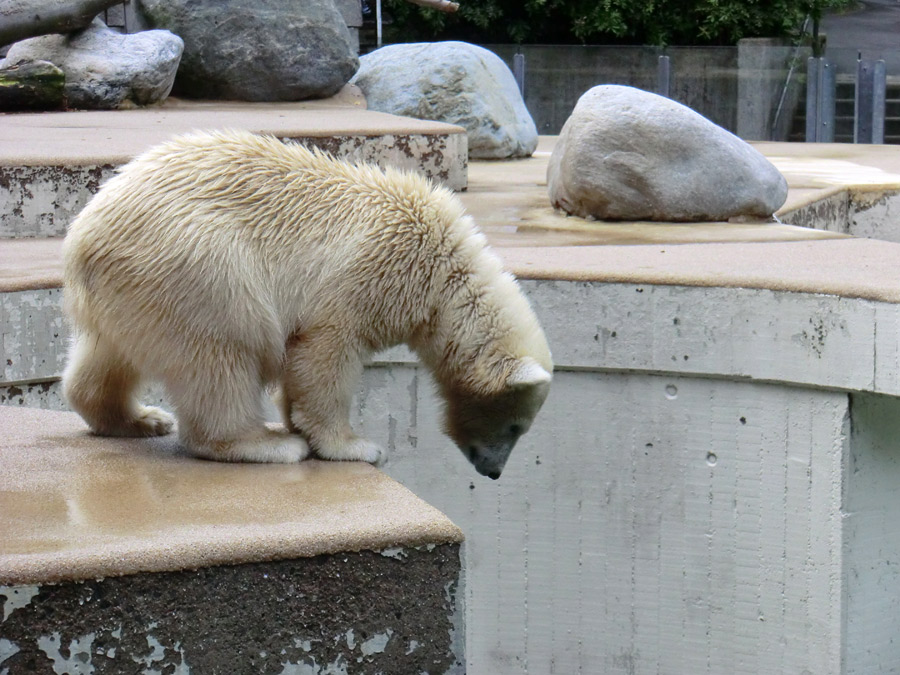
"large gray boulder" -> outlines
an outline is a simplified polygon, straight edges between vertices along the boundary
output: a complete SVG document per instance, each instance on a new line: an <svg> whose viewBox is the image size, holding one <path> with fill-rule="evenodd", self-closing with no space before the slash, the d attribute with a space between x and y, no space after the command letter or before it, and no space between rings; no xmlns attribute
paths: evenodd
<svg viewBox="0 0 900 675"><path fill-rule="evenodd" d="M99 13L123 0L3 0L0 4L0 45L6 45L32 37L53 33L69 33L86 28Z"/></svg>
<svg viewBox="0 0 900 675"><path fill-rule="evenodd" d="M511 71L496 54L480 47L461 42L390 44L360 58L360 70L351 82L360 87L366 96L368 109L421 119L432 120L459 125L467 130L469 156L475 158L501 158L531 156L537 145L537 130L521 96Z"/></svg>
<svg viewBox="0 0 900 675"><path fill-rule="evenodd" d="M24 62L49 61L62 70L66 75L65 92L68 107L87 109L110 109L150 105L165 99L172 87L182 50L182 40L167 31L154 30L125 35L109 29L98 18L86 30L69 35L47 35L18 42L11 47L2 65L9 66Z"/></svg>
<svg viewBox="0 0 900 675"><path fill-rule="evenodd" d="M184 38L185 48L174 91L184 97L257 101L288 101L330 97L342 88L357 70L359 64L348 29L332 0L258 0L142 0L142 10L148 25L169 30Z"/></svg>
<svg viewBox="0 0 900 675"><path fill-rule="evenodd" d="M780 172L761 154L745 142L690 109L667 98L626 86L605 85L592 88L581 97L564 126L550 159L547 176L551 204L575 216L606 220L721 221L737 216L768 217L786 202L787 184Z"/></svg>

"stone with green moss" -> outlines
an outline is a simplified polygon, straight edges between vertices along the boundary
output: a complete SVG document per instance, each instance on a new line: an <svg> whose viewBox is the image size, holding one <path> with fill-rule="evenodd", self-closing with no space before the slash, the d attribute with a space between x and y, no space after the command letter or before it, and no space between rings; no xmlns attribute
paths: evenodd
<svg viewBox="0 0 900 675"><path fill-rule="evenodd" d="M7 111L36 110L55 110L65 107L65 73L52 63L47 61L30 61L0 68L0 110Z"/></svg>

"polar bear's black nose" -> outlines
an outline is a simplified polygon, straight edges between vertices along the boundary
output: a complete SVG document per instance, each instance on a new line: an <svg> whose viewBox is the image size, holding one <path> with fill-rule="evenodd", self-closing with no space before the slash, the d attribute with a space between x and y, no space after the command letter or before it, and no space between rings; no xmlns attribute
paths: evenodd
<svg viewBox="0 0 900 675"><path fill-rule="evenodd" d="M501 474L499 471L492 471L487 474L487 476L493 480L498 480Z"/></svg>

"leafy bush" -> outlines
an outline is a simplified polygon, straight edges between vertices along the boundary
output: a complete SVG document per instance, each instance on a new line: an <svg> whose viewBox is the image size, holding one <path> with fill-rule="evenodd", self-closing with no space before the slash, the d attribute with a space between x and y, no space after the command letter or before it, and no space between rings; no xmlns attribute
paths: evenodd
<svg viewBox="0 0 900 675"><path fill-rule="evenodd" d="M454 14L446 14L414 5L404 0L384 0L385 9L393 16L393 23L385 28L386 41L463 40L476 43L615 44L682 45L729 45L744 37L782 37L795 35L808 13L815 21L826 9L848 7L854 0L648 0L642 3L629 0L460 0L460 10Z"/></svg>

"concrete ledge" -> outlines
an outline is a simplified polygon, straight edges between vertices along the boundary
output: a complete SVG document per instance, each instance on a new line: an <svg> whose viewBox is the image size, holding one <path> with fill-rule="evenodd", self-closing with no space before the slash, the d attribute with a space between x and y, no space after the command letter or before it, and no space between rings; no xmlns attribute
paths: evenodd
<svg viewBox="0 0 900 675"><path fill-rule="evenodd" d="M149 440L95 438L75 414L0 406L0 601L0 671L6 674L76 672L164 672L403 672L464 673L461 531L442 514L368 464L310 461L288 466L220 464L182 456L174 437Z"/></svg>
<svg viewBox="0 0 900 675"><path fill-rule="evenodd" d="M548 334L558 370L583 369L611 372L670 372L685 375L789 383L812 387L900 395L900 293L894 279L900 266L900 244L842 237L830 240L744 244L736 243L583 247L522 247L498 249L508 267L523 279L522 284ZM50 288L0 293L0 334L6 336L0 352L0 397L42 407L44 398L56 396L56 383L64 366L68 329L61 315L62 290ZM31 269L24 252L9 269L18 268L24 278L59 284L58 264ZM375 364L414 364L416 359L406 348L396 348L376 356ZM53 249L59 242L4 242L0 250Z"/></svg>
<svg viewBox="0 0 900 675"><path fill-rule="evenodd" d="M0 140L0 237L43 237L64 235L67 225L116 168L147 148L177 134L197 129L238 128L274 135L284 140L322 148L340 157L417 171L457 191L467 186L467 138L464 129L448 124L410 119L366 110L364 100L349 85L341 95L322 101L276 104L171 102L158 108L123 111L98 111L2 115L4 133Z"/></svg>
<svg viewBox="0 0 900 675"><path fill-rule="evenodd" d="M8 585L43 583L185 569L217 564L230 564L312 556L329 553L462 542L462 532L443 515L379 471L366 464L310 461L288 466L228 464L199 461L183 454L174 436L145 440L100 438L89 435L83 421L75 414L0 406L0 514L0 583Z"/></svg>

